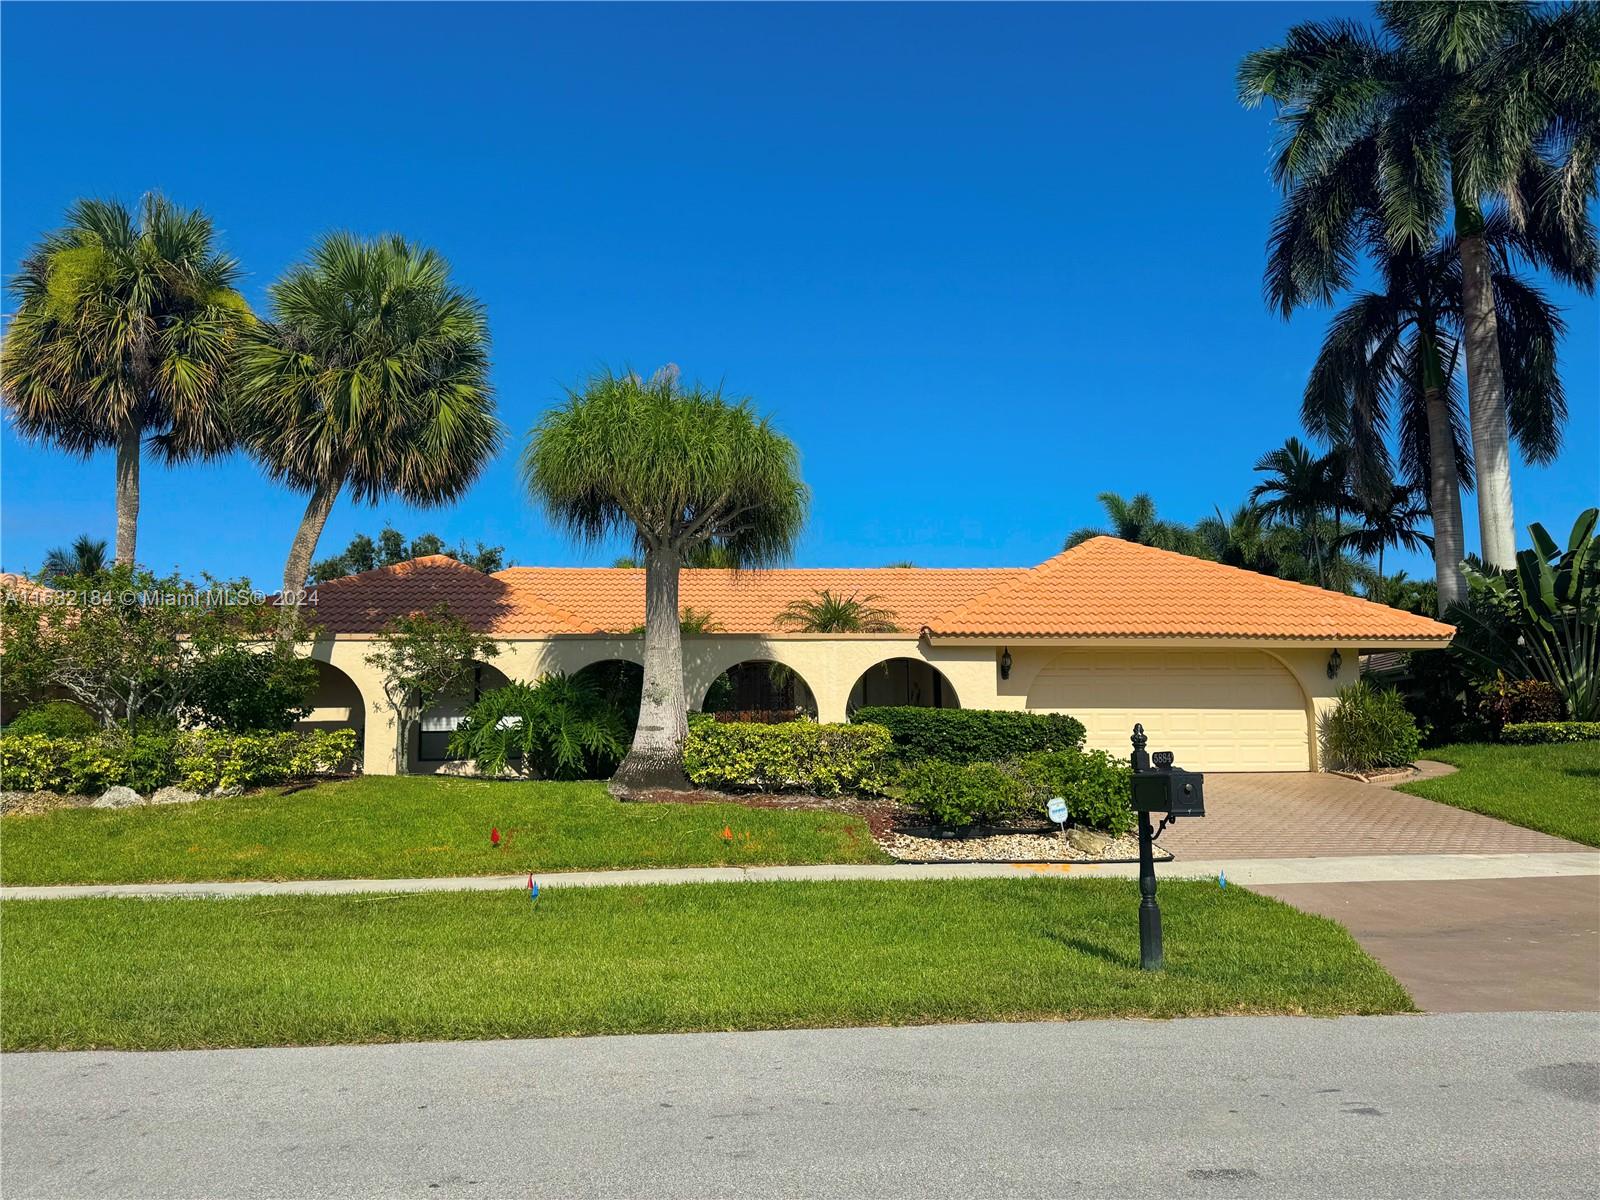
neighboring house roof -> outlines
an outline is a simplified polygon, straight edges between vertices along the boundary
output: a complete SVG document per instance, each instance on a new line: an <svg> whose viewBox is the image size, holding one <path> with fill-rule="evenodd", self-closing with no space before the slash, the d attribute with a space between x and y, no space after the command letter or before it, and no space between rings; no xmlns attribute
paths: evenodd
<svg viewBox="0 0 1600 1200"><path fill-rule="evenodd" d="M0 597L14 597L25 600L33 600L53 593L54 589L36 582L23 574L8 572L0 572Z"/></svg>
<svg viewBox="0 0 1600 1200"><path fill-rule="evenodd" d="M1032 568L865 568L752 570L684 569L680 577L680 605L710 617L719 633L768 635L795 632L775 620L787 605L827 590L841 596L873 597L872 606L891 610L902 632L943 638L1226 637L1445 642L1453 632L1450 626L1360 599L1101 536ZM644 572L639 569L515 567L486 575L445 556L432 556L320 584L313 620L332 634L375 633L395 617L444 605L481 633L505 636L627 634L644 623Z"/></svg>
<svg viewBox="0 0 1600 1200"><path fill-rule="evenodd" d="M1086 541L928 622L929 633L938 637L1007 638L1120 637L1241 637L1271 639L1333 639L1378 642L1386 640L1449 640L1454 628L1430 619L1362 599L1103 535Z"/></svg>

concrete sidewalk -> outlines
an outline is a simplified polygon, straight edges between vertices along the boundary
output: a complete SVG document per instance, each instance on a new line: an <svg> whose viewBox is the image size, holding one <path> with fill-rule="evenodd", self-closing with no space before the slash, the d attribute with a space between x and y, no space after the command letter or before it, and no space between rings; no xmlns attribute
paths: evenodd
<svg viewBox="0 0 1600 1200"><path fill-rule="evenodd" d="M1245 885L1271 885L1538 878L1600 875L1600 850L1552 853L1424 854L1338 857L1186 860L1157 864L1158 879L1213 878L1224 872L1229 882ZM857 880L877 881L985 878L1136 878L1137 864L1032 864L958 863L871 865L850 864L557 872L533 874L541 888L776 881ZM0 887L0 900L127 897L146 898L233 898L266 895L337 895L375 893L500 890L526 887L527 873L508 875L403 879L361 879Z"/></svg>

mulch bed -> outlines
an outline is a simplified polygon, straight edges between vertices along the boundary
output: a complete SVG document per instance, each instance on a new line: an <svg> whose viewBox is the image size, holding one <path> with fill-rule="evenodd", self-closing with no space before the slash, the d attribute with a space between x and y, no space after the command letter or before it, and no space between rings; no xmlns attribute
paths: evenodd
<svg viewBox="0 0 1600 1200"><path fill-rule="evenodd" d="M891 836L897 822L909 819L910 811L894 800L885 798L872 799L853 796L823 797L790 793L727 793L707 790L683 791L656 789L629 793L629 801L650 803L705 804L735 804L755 808L794 810L821 810L841 812L860 817L866 822L874 838L880 841Z"/></svg>

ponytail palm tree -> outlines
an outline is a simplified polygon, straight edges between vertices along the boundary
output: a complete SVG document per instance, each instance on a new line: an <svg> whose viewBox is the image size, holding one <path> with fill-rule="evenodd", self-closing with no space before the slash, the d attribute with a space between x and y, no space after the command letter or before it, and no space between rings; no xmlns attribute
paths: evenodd
<svg viewBox="0 0 1600 1200"><path fill-rule="evenodd" d="M541 421L531 434L522 463L529 491L554 522L582 542L595 543L620 532L631 537L645 564L644 678L639 721L631 748L613 779L621 790L685 786L681 755L687 731L678 587L680 566L705 545L719 546L730 566L764 566L787 558L803 524L808 502L794 445L743 402L728 402L719 391L680 385L675 370L663 370L646 382L633 375L599 374Z"/></svg>
<svg viewBox="0 0 1600 1200"><path fill-rule="evenodd" d="M489 376L487 324L481 304L450 282L448 264L439 254L392 236L370 241L339 232L320 241L306 263L293 268L269 289L272 319L251 331L241 357L237 424L242 442L269 475L310 497L284 566L283 588L287 597L304 588L323 527L340 492L369 504L392 496L423 507L451 503L469 487L502 442Z"/></svg>
<svg viewBox="0 0 1600 1200"><path fill-rule="evenodd" d="M1460 276L1463 345L1483 556L1493 567L1513 566L1515 547L1509 457L1508 393L1488 223L1498 210L1545 247L1561 246L1539 263L1582 288L1593 288L1597 250L1586 207L1596 191L1596 147L1600 137L1600 9L1589 2L1564 6L1446 0L1380 3L1380 28L1374 31L1347 21L1305 23L1291 28L1284 45L1246 56L1238 76L1244 103L1275 102L1283 135L1273 172L1286 192L1310 197L1297 222L1274 229L1274 241L1290 237L1306 249L1297 281L1324 301L1354 279L1365 213L1380 213L1385 237L1396 251L1420 256L1435 245L1447 216L1453 217ZM1294 306L1292 287L1273 296L1288 310Z"/></svg>
<svg viewBox="0 0 1600 1200"><path fill-rule="evenodd" d="M223 453L233 445L226 419L225 386L240 331L251 322L248 308L234 287L239 273L235 261L219 252L212 222L199 210L183 210L153 193L142 198L136 213L116 201L82 200L71 206L65 228L47 236L27 255L10 288L18 303L0 353L0 392L18 432L85 458L103 447L115 450L116 564L131 565L136 557L142 444L148 439L162 460L171 463Z"/></svg>

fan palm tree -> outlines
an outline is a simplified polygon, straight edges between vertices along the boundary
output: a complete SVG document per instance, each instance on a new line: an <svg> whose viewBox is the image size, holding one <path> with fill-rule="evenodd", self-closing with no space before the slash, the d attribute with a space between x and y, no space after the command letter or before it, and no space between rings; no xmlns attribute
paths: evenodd
<svg viewBox="0 0 1600 1200"><path fill-rule="evenodd" d="M880 598L875 595L836 595L824 588L814 598L793 600L775 619L777 624L808 633L861 632L896 632L899 628L895 621L896 614L891 610L874 606L873 602Z"/></svg>
<svg viewBox="0 0 1600 1200"><path fill-rule="evenodd" d="M1130 500L1110 491L1098 494L1097 499L1109 519L1109 529L1087 527L1076 530L1065 541L1063 549L1070 549L1092 538L1105 536L1184 553L1196 553L1197 541L1193 530L1182 524L1159 519L1155 505L1149 494L1139 493Z"/></svg>
<svg viewBox="0 0 1600 1200"><path fill-rule="evenodd" d="M581 541L595 544L617 533L630 534L645 562L644 679L639 722L631 748L613 779L619 790L685 786L681 752L687 731L679 605L679 570L686 557L703 544L719 545L735 567L763 566L787 558L804 522L809 494L799 477L796 447L744 401L730 402L717 390L681 385L674 370L664 370L645 381L630 373L596 375L532 431L522 462L528 488L553 521Z"/></svg>
<svg viewBox="0 0 1600 1200"><path fill-rule="evenodd" d="M1275 227L1273 237L1301 241L1318 270L1294 281L1327 299L1355 276L1365 181L1373 180L1386 237L1395 249L1421 255L1434 245L1448 213L1454 220L1459 265L1470 422L1484 559L1498 568L1514 565L1515 545L1509 461L1507 395L1487 220L1496 204L1545 242L1566 245L1542 264L1581 287L1592 288L1597 250L1586 207L1596 191L1596 146L1600 139L1600 8L1584 3L1560 7L1501 2L1464 4L1453 0L1391 0L1378 6L1380 26L1376 32L1346 21L1305 23L1292 28L1283 46L1247 55L1239 71L1240 98L1247 104L1274 101L1283 133L1273 173L1287 192L1305 188L1316 197L1297 225Z"/></svg>
<svg viewBox="0 0 1600 1200"><path fill-rule="evenodd" d="M233 445L226 419L226 382L240 330L250 322L249 310L234 286L239 272L234 260L220 253L212 223L200 210L183 210L151 193L132 211L116 201L80 200L69 209L65 227L46 237L28 253L10 287L19 304L0 351L0 390L18 432L85 458L103 447L115 450L116 564L131 565L136 557L142 444L148 439L162 461L174 463L223 453Z"/></svg>
<svg viewBox="0 0 1600 1200"><path fill-rule="evenodd" d="M270 476L310 496L286 561L282 582L286 598L303 589L325 521L341 491L362 503L394 496L423 507L451 502L467 490L503 439L489 379L488 332L482 305L450 282L448 263L437 253L392 236L370 241L338 232L321 240L306 263L294 267L269 289L272 317L249 334L241 356L238 427L242 442Z"/></svg>
<svg viewBox="0 0 1600 1200"><path fill-rule="evenodd" d="M1423 255L1395 249L1382 234L1380 219L1373 215L1363 236L1378 277L1378 289L1356 295L1332 320L1304 394L1301 417L1312 434L1345 441L1353 448L1356 492L1368 501L1389 501L1391 465L1385 436L1392 428L1398 438L1401 479L1427 496L1436 539L1435 571L1438 593L1445 608L1463 598L1465 583L1459 567L1465 555L1460 493L1475 478L1460 415L1455 364L1466 340L1467 317L1460 258L1451 238ZM1566 405L1555 356L1565 326L1557 309L1513 268L1526 243L1505 214L1496 213L1485 222L1498 315L1496 326L1511 430L1528 462L1551 462L1559 451Z"/></svg>
<svg viewBox="0 0 1600 1200"><path fill-rule="evenodd" d="M1253 469L1268 477L1251 489L1250 498L1267 518L1292 526L1300 531L1312 551L1319 586L1328 587L1329 577L1323 547L1323 520L1325 514L1341 508L1345 502L1342 465L1336 452L1319 457L1296 437L1289 437L1283 446L1262 455Z"/></svg>
<svg viewBox="0 0 1600 1200"><path fill-rule="evenodd" d="M74 541L70 548L56 547L47 554L39 575L40 582L48 584L65 577L95 577L106 569L107 542L103 539L95 539L84 533Z"/></svg>
<svg viewBox="0 0 1600 1200"><path fill-rule="evenodd" d="M1356 510L1362 524L1337 536L1333 545L1335 550L1349 550L1365 558L1375 558L1378 577L1384 579L1384 554L1388 547L1404 548L1414 552L1433 549L1433 538L1420 530L1419 525L1428 518L1429 507L1422 499L1416 485L1392 484L1382 501L1364 503Z"/></svg>

